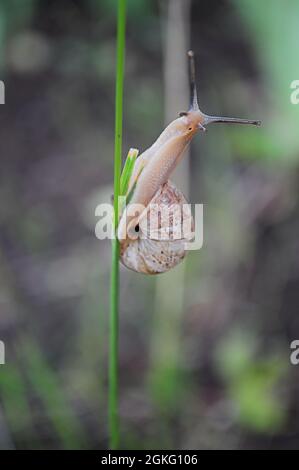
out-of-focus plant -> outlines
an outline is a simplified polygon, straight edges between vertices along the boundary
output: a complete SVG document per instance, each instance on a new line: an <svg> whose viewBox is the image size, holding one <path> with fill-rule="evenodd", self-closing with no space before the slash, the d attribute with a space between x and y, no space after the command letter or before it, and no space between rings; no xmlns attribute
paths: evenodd
<svg viewBox="0 0 299 470"><path fill-rule="evenodd" d="M78 449L84 447L84 432L79 421L76 416L70 404L55 372L49 366L46 361L40 348L30 339L26 339L20 346L23 360L26 365L27 374L30 383L36 394L42 402L45 408L50 421L57 434L63 448L68 449Z"/></svg>
<svg viewBox="0 0 299 470"><path fill-rule="evenodd" d="M290 100L291 90L290 86L293 80L299 79L296 59L298 52L298 26L299 4L297 0L292 0L285 2L274 0L270 4L257 0L235 0L235 5L249 33L264 80L263 94L267 98L262 102L263 110L263 131L248 139L243 131L233 132L233 142L237 151L241 154L250 154L270 159L278 159L285 163L290 163L299 159L299 137L298 133L299 117L299 105L292 104Z"/></svg>
<svg viewBox="0 0 299 470"><path fill-rule="evenodd" d="M17 441L19 435L23 437L24 431L33 430L32 416L24 379L21 372L17 366L13 364L8 364L1 370L0 379L0 386L1 400L6 419L12 434L15 441ZM32 433L31 431L28 438L32 439ZM28 446L31 444L28 441Z"/></svg>
<svg viewBox="0 0 299 470"><path fill-rule="evenodd" d="M23 0L21 3L17 0L2 0L0 4L0 64L2 67L3 63L4 50L3 46L7 37L9 33L29 23L34 13L37 0Z"/></svg>
<svg viewBox="0 0 299 470"><path fill-rule="evenodd" d="M286 415L283 402L279 398L278 390L283 378L285 370L283 359L279 356L274 356L257 358L256 351L257 346L254 336L236 330L222 341L216 351L216 362L219 368L220 373L224 379L228 387L228 394L235 411L238 422L247 428L257 432L274 432L280 429L284 422Z"/></svg>

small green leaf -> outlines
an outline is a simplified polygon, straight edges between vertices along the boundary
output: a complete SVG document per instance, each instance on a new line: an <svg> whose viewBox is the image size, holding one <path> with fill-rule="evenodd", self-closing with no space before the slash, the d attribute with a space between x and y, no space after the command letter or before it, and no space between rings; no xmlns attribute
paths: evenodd
<svg viewBox="0 0 299 470"><path fill-rule="evenodd" d="M139 152L138 149L131 148L128 153L123 170L121 175L120 186L120 194L121 196L125 196L128 190L129 182L132 175L137 157Z"/></svg>

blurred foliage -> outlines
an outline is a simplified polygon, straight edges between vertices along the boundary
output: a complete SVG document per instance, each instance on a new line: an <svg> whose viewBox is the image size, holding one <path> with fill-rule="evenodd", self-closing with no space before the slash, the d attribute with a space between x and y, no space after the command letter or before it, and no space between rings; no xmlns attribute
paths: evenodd
<svg viewBox="0 0 299 470"><path fill-rule="evenodd" d="M236 331L226 337L224 341L218 347L216 351L216 360L218 364L220 372L229 386L229 394L231 402L236 410L239 422L243 425L257 432L271 432L280 429L285 420L285 411L282 399L277 393L278 385L284 382L286 369L284 357L257 358L257 354L255 340L254 336Z"/></svg>
<svg viewBox="0 0 299 470"><path fill-rule="evenodd" d="M236 150L267 158L281 160L283 164L289 164L298 161L299 155L299 139L298 132L299 118L298 107L290 102L291 84L298 77L298 67L295 58L297 54L298 42L298 25L299 5L296 0L285 2L278 0L272 0L270 9L268 3L257 0L248 1L244 0L235 0L234 3L239 13L241 18L250 34L252 46L256 52L256 57L263 74L263 91L266 97L264 108L260 110L263 116L263 124L264 132L254 139L246 139L246 132L234 132Z"/></svg>
<svg viewBox="0 0 299 470"><path fill-rule="evenodd" d="M26 442L26 430L30 429L32 431L33 422L32 421L32 413L28 402L26 389L23 376L15 365L8 365L1 371L0 378L1 401L8 425L15 435L15 436L22 435L22 437ZM31 433L30 440L34 437ZM4 447L2 442L0 448ZM29 447L29 442L26 443Z"/></svg>
<svg viewBox="0 0 299 470"><path fill-rule="evenodd" d="M17 0L1 0L0 9L2 21L2 28L8 33L12 33L19 28L23 27L31 21L37 6L37 0L24 0L21 2Z"/></svg>
<svg viewBox="0 0 299 470"><path fill-rule="evenodd" d="M58 437L63 447L67 449L78 449L84 447L84 433L79 422L76 417L68 401L66 394L55 373L49 367L43 357L40 349L29 340L25 340L25 342L20 348L21 355L26 364L26 369L28 377L37 397L42 401L43 406Z"/></svg>
<svg viewBox="0 0 299 470"><path fill-rule="evenodd" d="M0 65L2 69L2 73L6 71L3 68L4 63L5 49L5 42L8 35L12 35L18 29L30 24L33 15L37 4L37 0L24 0L21 2L17 0L1 0L0 5Z"/></svg>

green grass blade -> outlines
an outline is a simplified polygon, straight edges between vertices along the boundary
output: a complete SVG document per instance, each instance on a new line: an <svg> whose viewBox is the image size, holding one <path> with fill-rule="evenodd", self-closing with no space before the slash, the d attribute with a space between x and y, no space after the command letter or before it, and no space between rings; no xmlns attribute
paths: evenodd
<svg viewBox="0 0 299 470"><path fill-rule="evenodd" d="M64 449L78 449L84 447L85 438L83 429L68 400L54 371L50 368L41 351L33 341L27 340L21 345L22 357L27 367L26 369L29 381L44 405L47 412L48 417L60 440Z"/></svg>
<svg viewBox="0 0 299 470"><path fill-rule="evenodd" d="M26 386L21 373L16 365L11 364L9 365L5 365L1 371L0 378L0 403L3 408L6 419L13 437L17 437L24 436L25 445L29 447L31 441L34 436L34 429Z"/></svg>
<svg viewBox="0 0 299 470"><path fill-rule="evenodd" d="M116 235L112 241L112 257L111 276L110 299L110 324L109 347L109 401L108 405L109 433L109 441L111 449L117 449L119 445L119 430L118 407L118 321L119 299L119 258L120 246ZM113 226L115 234L117 226L119 213L118 200L120 193L121 151L122 153L122 132L123 98L124 65L125 45L126 7L126 0L118 0L117 40L117 58L116 87L115 118L115 141L114 164L114 217Z"/></svg>

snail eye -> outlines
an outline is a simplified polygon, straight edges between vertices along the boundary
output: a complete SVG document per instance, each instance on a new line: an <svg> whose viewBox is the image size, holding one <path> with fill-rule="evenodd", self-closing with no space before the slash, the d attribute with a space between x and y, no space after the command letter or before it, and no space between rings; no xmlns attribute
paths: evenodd
<svg viewBox="0 0 299 470"><path fill-rule="evenodd" d="M187 116L188 113L186 112L180 112L179 115L179 117Z"/></svg>

